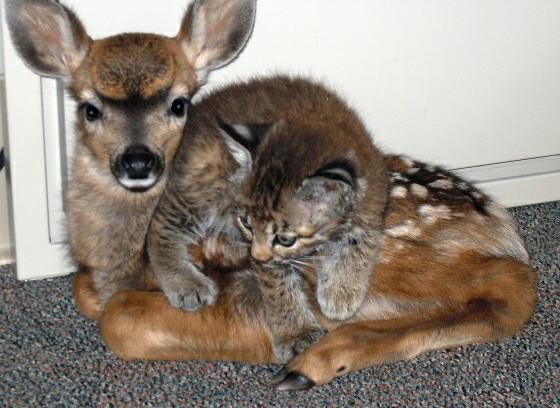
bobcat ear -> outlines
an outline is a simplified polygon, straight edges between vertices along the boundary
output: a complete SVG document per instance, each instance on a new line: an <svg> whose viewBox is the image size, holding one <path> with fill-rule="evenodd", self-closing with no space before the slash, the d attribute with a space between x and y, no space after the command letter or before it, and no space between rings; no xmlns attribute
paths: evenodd
<svg viewBox="0 0 560 408"><path fill-rule="evenodd" d="M269 124L256 124L252 125L236 124L228 124L218 119L219 129L221 134L224 139L226 145L233 157L242 168L249 171L252 167L256 152L261 142L272 126Z"/></svg>
<svg viewBox="0 0 560 408"><path fill-rule="evenodd" d="M344 183L353 188L356 186L357 174L356 167L352 159L344 158L333 161L316 171L312 177L320 177L338 181ZM351 153L348 157L354 157Z"/></svg>
<svg viewBox="0 0 560 408"><path fill-rule="evenodd" d="M311 176L305 179L295 194L295 198L303 205L318 216L330 217L343 214L354 205L357 199L357 175L356 168L352 160L346 159L341 159L332 162L322 167Z"/></svg>

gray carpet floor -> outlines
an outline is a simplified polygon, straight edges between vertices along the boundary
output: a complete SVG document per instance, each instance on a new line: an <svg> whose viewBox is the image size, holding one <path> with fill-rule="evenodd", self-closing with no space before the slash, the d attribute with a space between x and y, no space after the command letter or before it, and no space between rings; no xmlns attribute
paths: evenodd
<svg viewBox="0 0 560 408"><path fill-rule="evenodd" d="M102 343L95 323L82 318L74 308L70 287L71 277L31 282L17 282L8 267L0 268L0 405L9 407L30 406L341 406L455 407L484 406L494 407L507 406L560 406L560 328L558 314L560 310L560 202L517 208L512 210L528 246L533 264L539 271L538 303L534 317L516 337L505 343L466 346L458 349L428 353L410 361L366 369L335 380L331 384L296 393L276 392L266 384L278 367L263 365L252 366L223 362L127 362L117 359Z"/></svg>

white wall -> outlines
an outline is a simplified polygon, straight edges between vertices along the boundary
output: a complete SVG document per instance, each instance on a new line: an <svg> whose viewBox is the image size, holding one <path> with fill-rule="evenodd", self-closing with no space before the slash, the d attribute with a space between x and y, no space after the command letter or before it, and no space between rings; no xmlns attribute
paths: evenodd
<svg viewBox="0 0 560 408"><path fill-rule="evenodd" d="M224 80L272 71L311 74L333 85L353 103L378 140L387 150L406 153L421 159L459 168L524 159L560 153L560 0L421 0L259 0L259 10L253 37L238 61L215 75L212 80Z"/></svg>

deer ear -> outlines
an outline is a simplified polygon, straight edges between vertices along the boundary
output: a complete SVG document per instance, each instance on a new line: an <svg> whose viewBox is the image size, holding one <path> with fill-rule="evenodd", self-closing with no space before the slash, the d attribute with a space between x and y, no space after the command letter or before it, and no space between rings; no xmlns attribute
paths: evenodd
<svg viewBox="0 0 560 408"><path fill-rule="evenodd" d="M256 8L256 0L194 0L189 7L184 17L178 37L189 62L193 65L201 82L205 80L209 71L226 65L238 55L245 45L249 38L254 24Z"/></svg>
<svg viewBox="0 0 560 408"><path fill-rule="evenodd" d="M63 78L68 78L78 68L89 49L91 41L83 26L74 13L55 0L6 0L6 16L13 43L20 56L29 67L39 75Z"/></svg>
<svg viewBox="0 0 560 408"><path fill-rule="evenodd" d="M267 124L244 125L242 124L227 124L219 120L219 129L226 145L230 152L241 168L248 172L252 167L257 149L261 142L272 126Z"/></svg>

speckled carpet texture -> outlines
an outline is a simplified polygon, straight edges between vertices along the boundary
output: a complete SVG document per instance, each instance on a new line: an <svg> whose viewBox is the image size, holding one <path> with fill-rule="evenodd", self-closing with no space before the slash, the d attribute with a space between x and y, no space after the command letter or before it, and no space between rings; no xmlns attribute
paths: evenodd
<svg viewBox="0 0 560 408"><path fill-rule="evenodd" d="M512 209L528 247L532 261L540 275L536 313L526 327L510 341L499 344L476 345L425 354L411 361L366 369L335 380L330 384L307 391L292 393L278 392L268 386L268 382L279 367L207 362L127 362L117 359L102 343L95 323L82 318L75 310L70 289L71 277L65 277L42 281L18 282L9 267L0 267L1 303L0 326L0 407L103 406L333 406L458 407L485 406L560 407L560 202L550 203Z"/></svg>

